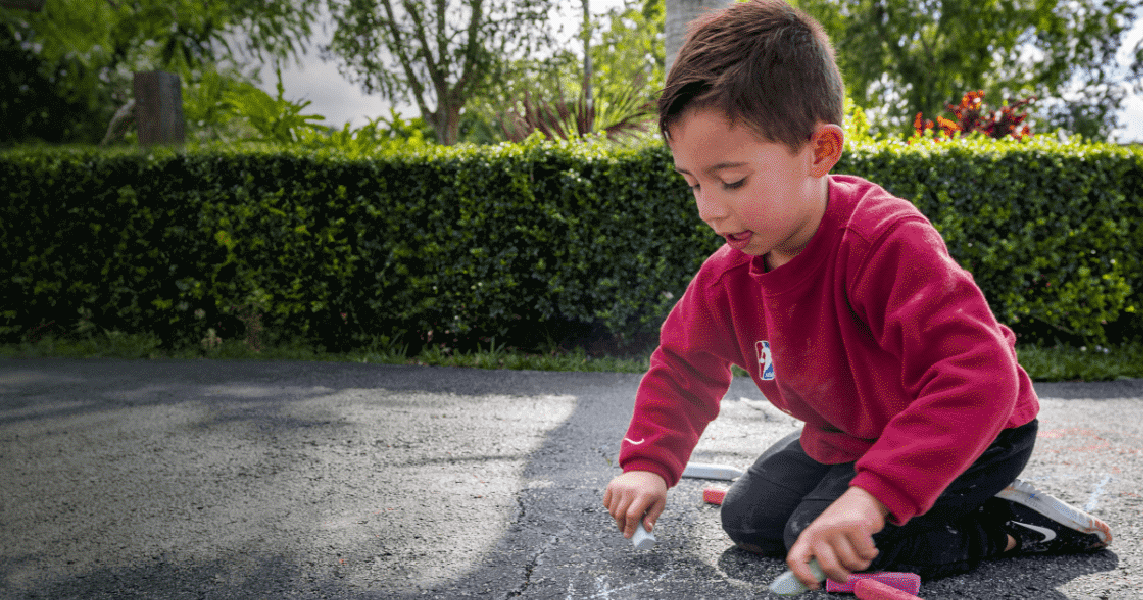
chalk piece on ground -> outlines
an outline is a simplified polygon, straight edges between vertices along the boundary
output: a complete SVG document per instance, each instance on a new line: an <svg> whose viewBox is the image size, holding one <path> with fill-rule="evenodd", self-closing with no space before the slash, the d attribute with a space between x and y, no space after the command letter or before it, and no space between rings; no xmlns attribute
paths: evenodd
<svg viewBox="0 0 1143 600"><path fill-rule="evenodd" d="M789 596L796 595L808 591L808 588L800 583L791 571L786 571L772 582L769 588L771 592L778 595ZM812 559L808 565L811 570L819 582L825 580L826 576L815 559Z"/></svg>
<svg viewBox="0 0 1143 600"><path fill-rule="evenodd" d="M636 550L649 550L655 545L656 539L652 533L647 532L641 521L631 540L633 545Z"/></svg>
<svg viewBox="0 0 1143 600"><path fill-rule="evenodd" d="M707 487L703 489L703 501L710 504L721 505L723 502L728 490L715 487Z"/></svg>
<svg viewBox="0 0 1143 600"><path fill-rule="evenodd" d="M852 574L846 583L841 584L828 580L826 584L826 591L834 593L854 593L857 582L864 579L872 579L911 594L918 594L921 582L919 575L913 573L895 572L879 572L875 573Z"/></svg>
<svg viewBox="0 0 1143 600"><path fill-rule="evenodd" d="M860 600L922 600L915 595L888 585L874 579L862 579L857 582L855 588L855 593Z"/></svg>
<svg viewBox="0 0 1143 600"><path fill-rule="evenodd" d="M688 478L709 479L731 481L741 476L744 472L732 466L699 463L688 463L681 477Z"/></svg>

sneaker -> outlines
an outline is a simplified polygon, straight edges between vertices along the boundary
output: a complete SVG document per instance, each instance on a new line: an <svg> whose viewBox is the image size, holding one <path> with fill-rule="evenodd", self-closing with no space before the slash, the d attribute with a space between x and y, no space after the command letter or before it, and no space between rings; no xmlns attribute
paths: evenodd
<svg viewBox="0 0 1143 600"><path fill-rule="evenodd" d="M1003 528L1018 541L1012 553L1034 553L1063 554L1095 551L1106 547L1113 540L1109 526L1097 518L1050 495L1039 491L1029 483L1018 479L995 496L1008 502L1009 513Z"/></svg>

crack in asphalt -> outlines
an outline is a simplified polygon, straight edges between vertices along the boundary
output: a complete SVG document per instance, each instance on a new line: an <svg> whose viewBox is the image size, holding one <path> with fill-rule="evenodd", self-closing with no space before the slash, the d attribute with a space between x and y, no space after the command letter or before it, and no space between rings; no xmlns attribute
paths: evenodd
<svg viewBox="0 0 1143 600"><path fill-rule="evenodd" d="M526 564L524 568L523 580L517 588L505 594L503 598L510 598L519 597L526 593L532 583L531 579L536 568L543 564L543 556L558 540L558 536L553 534L549 536L547 541L533 554L531 558ZM527 512L527 507L522 493L517 496L517 500L519 507L519 512L515 524L521 527L525 527L524 523Z"/></svg>

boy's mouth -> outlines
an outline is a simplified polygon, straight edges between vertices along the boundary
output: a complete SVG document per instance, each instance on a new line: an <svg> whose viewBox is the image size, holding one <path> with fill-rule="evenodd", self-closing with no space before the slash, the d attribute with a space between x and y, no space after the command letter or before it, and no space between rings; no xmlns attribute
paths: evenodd
<svg viewBox="0 0 1143 600"><path fill-rule="evenodd" d="M727 241L728 245L737 250L740 250L748 245L753 235L752 231L746 231L734 234L727 234L724 236Z"/></svg>

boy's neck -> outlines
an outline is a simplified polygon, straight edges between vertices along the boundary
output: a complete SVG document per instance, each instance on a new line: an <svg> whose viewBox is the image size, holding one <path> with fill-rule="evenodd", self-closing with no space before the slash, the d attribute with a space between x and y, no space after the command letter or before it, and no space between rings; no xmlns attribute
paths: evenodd
<svg viewBox="0 0 1143 600"><path fill-rule="evenodd" d="M770 272L780 267L790 261L799 254L811 243L819 228L829 205L829 194L830 184L828 174L821 178L817 199L819 200L820 211L816 212L812 218L816 221L813 225L812 232L807 239L792 252L786 253L779 253L774 249L762 256L765 272Z"/></svg>

